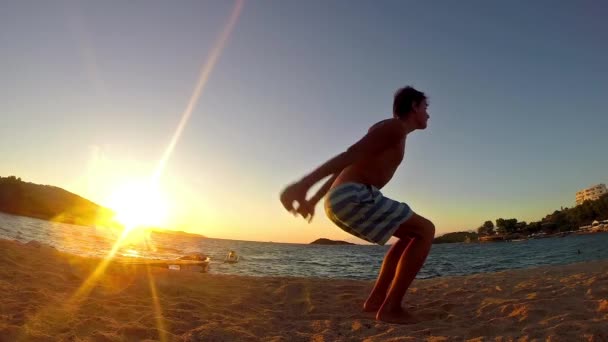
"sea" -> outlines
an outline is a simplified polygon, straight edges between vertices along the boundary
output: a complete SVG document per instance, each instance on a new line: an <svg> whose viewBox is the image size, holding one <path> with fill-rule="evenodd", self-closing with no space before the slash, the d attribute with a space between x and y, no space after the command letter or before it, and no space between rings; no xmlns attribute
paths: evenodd
<svg viewBox="0 0 608 342"><path fill-rule="evenodd" d="M368 280L376 279L383 257L391 246L361 245L319 245L244 241L209 238L192 235L181 235L157 233L142 233L142 238L124 242L115 254L119 256L169 260L192 254L203 254L211 258L208 273L257 276L314 277ZM510 242L434 244L426 262L417 277L421 279L445 276L463 275L548 265L566 264L599 259L608 259L608 232L585 235L572 234L567 236ZM26 243L35 241L75 255L101 257L107 256L123 232L107 229L59 223L0 213L0 238ZM231 249L240 256L239 262L234 264L223 263L224 258Z"/></svg>

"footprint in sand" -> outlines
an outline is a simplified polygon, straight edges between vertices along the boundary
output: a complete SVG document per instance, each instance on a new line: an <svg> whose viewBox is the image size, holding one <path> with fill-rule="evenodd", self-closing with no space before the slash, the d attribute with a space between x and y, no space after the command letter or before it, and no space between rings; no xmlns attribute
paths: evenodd
<svg viewBox="0 0 608 342"><path fill-rule="evenodd" d="M440 306L442 310L446 311L447 312L451 311L455 306L456 308L456 304L452 303L445 303Z"/></svg>
<svg viewBox="0 0 608 342"><path fill-rule="evenodd" d="M420 321L445 320L443 319L445 319L450 315L449 312L439 309L424 309L413 313L414 316Z"/></svg>
<svg viewBox="0 0 608 342"><path fill-rule="evenodd" d="M292 284L288 284L276 290L276 292L282 299L281 303L282 303L287 314L291 316L298 316L311 313L315 310L315 308L311 301L309 289L305 285L298 283L294 283Z"/></svg>

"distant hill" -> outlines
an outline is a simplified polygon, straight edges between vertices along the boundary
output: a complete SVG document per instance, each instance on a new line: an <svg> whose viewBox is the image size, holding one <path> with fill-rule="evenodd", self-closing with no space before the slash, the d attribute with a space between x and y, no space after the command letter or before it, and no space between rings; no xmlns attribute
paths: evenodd
<svg viewBox="0 0 608 342"><path fill-rule="evenodd" d="M148 229L153 233L160 234L161 234L173 237L197 238L208 238L205 236L200 234L184 232L185 231L180 231L165 229L156 227Z"/></svg>
<svg viewBox="0 0 608 342"><path fill-rule="evenodd" d="M353 243L351 243L344 241L331 240L324 238L320 238L310 243L310 244L325 245L356 245Z"/></svg>
<svg viewBox="0 0 608 342"><path fill-rule="evenodd" d="M478 234L473 232L451 232L453 233L448 233L438 237L436 237L433 241L434 244L449 243L470 242L474 242L478 241Z"/></svg>
<svg viewBox="0 0 608 342"><path fill-rule="evenodd" d="M108 222L114 213L109 209L101 206L77 195L55 186L36 184L22 181L21 179L14 176L8 177L0 177L0 211L11 214L36 218L46 220L65 223L92 226L104 222Z"/></svg>

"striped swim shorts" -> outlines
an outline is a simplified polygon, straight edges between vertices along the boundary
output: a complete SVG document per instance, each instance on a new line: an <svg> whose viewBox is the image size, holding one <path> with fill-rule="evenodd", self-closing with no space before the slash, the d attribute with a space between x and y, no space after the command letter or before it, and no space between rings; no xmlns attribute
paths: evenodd
<svg viewBox="0 0 608 342"><path fill-rule="evenodd" d="M372 243L383 245L387 242L400 225L412 216L413 212L407 204L387 198L374 186L356 183L344 183L330 190L325 198L325 210L329 219L345 231L353 235Z"/></svg>

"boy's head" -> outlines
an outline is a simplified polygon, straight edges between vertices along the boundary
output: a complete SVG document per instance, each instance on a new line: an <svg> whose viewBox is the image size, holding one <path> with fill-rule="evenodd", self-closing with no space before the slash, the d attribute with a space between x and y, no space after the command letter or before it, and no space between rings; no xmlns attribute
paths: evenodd
<svg viewBox="0 0 608 342"><path fill-rule="evenodd" d="M410 86L405 87L397 90L394 96L393 109L393 115L400 119L410 121L415 123L417 129L422 129L426 128L429 116L427 112L428 103L426 95Z"/></svg>

